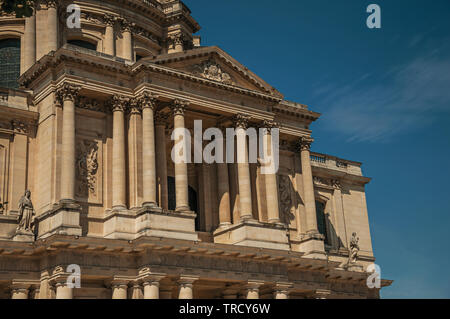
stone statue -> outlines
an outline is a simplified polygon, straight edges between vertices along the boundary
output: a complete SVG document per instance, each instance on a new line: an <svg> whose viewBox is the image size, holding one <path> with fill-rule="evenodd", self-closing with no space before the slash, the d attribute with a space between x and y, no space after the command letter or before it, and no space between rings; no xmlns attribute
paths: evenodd
<svg viewBox="0 0 450 319"><path fill-rule="evenodd" d="M360 251L359 244L359 236L358 238L356 232L353 232L352 237L350 241L350 250L349 263L354 264L356 263L358 257L359 249Z"/></svg>
<svg viewBox="0 0 450 319"><path fill-rule="evenodd" d="M17 231L20 231L33 232L32 223L33 222L34 210L31 199L31 193L28 189L20 200L19 203L19 212L18 219L19 225L18 223Z"/></svg>

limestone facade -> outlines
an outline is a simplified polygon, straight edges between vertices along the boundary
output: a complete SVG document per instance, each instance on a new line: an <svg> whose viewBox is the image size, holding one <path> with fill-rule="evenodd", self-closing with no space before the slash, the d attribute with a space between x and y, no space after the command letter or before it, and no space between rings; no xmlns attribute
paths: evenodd
<svg viewBox="0 0 450 319"><path fill-rule="evenodd" d="M179 0L76 1L81 8L81 29L69 29L66 24L68 1L38 1L34 16L24 19L7 16L0 17L0 39L20 39L20 87L0 90L0 298L33 299L104 298L122 299L221 298L229 299L348 298L378 298L379 290L366 287L366 267L374 262L364 187L371 180L362 174L361 163L312 152L313 139L310 125L321 116L304 105L284 100L283 95L218 47L203 47L194 35L200 28L185 5ZM262 174L260 165L251 162L200 164L172 162L172 131L177 128L193 129L195 120L202 120L202 129L235 127L237 132L236 151L242 150L248 160L250 150L244 135L246 127L269 128L266 138L270 139L270 128L277 127L280 133L280 167L277 174ZM30 190L35 213L33 235L18 233L18 204L26 190ZM81 288L68 288L68 266L75 264L81 267ZM358 264L348 266L350 237L355 231L359 239ZM383 287L392 281L382 280Z"/></svg>

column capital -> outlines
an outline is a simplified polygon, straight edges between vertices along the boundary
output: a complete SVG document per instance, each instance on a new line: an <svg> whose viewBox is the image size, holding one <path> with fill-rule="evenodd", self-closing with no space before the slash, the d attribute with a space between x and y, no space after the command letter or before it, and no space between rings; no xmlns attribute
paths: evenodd
<svg viewBox="0 0 450 319"><path fill-rule="evenodd" d="M72 84L68 83L64 83L56 89L56 100L62 105L64 101L70 101L75 102L75 99L76 100L80 90L81 90L81 86L79 86Z"/></svg>
<svg viewBox="0 0 450 319"><path fill-rule="evenodd" d="M171 107L173 115L183 115L184 117L185 111L186 109L189 104L189 101L179 99L175 99L172 103L170 107Z"/></svg>
<svg viewBox="0 0 450 319"><path fill-rule="evenodd" d="M195 282L199 280L199 277L197 276L183 276L183 275L177 280L178 284L182 287L188 287L192 288L194 283Z"/></svg>
<svg viewBox="0 0 450 319"><path fill-rule="evenodd" d="M140 94L137 98L138 101L142 109L149 108L153 109L151 110L156 110L158 99L158 95L154 94L153 93L148 91L144 91L144 92Z"/></svg>
<svg viewBox="0 0 450 319"><path fill-rule="evenodd" d="M235 128L239 128L246 129L248 128L249 121L251 118L250 116L245 114L240 113L233 116L232 121Z"/></svg>
<svg viewBox="0 0 450 319"><path fill-rule="evenodd" d="M280 128L281 126L281 124L280 123L273 120L263 120L261 124L260 123L260 127L264 129L264 134L271 134L272 129Z"/></svg>
<svg viewBox="0 0 450 319"><path fill-rule="evenodd" d="M292 290L293 286L293 284L291 283L276 283L274 289L275 292L279 292L284 293L288 295L291 290Z"/></svg>
<svg viewBox="0 0 450 319"><path fill-rule="evenodd" d="M110 99L108 103L111 108L112 112L125 112L127 108L130 101L130 99L125 97L121 95L113 95Z"/></svg>
<svg viewBox="0 0 450 319"><path fill-rule="evenodd" d="M264 285L264 282L260 281L248 281L246 285L245 284L245 289L248 291L252 291L259 292L259 288L263 285Z"/></svg>
<svg viewBox="0 0 450 319"><path fill-rule="evenodd" d="M132 114L140 114L142 110L142 105L138 99L136 98L132 98L131 100L130 98L128 105L128 109L131 115Z"/></svg>
<svg viewBox="0 0 450 319"><path fill-rule="evenodd" d="M332 187L335 189L340 190L342 187L341 181L337 179L332 179L331 182Z"/></svg>
<svg viewBox="0 0 450 319"><path fill-rule="evenodd" d="M104 14L103 19L103 21L107 27L113 27L115 24L117 20L118 19L114 16L110 14Z"/></svg>
<svg viewBox="0 0 450 319"><path fill-rule="evenodd" d="M130 32L130 34L135 26L135 23L131 22L124 18L119 18L120 28L122 32Z"/></svg>
<svg viewBox="0 0 450 319"><path fill-rule="evenodd" d="M45 0L45 2L48 8L57 8L59 1L60 0Z"/></svg>
<svg viewBox="0 0 450 319"><path fill-rule="evenodd" d="M307 136L302 136L297 143L297 147L299 151L310 151L311 145L314 141L315 140L311 137Z"/></svg>

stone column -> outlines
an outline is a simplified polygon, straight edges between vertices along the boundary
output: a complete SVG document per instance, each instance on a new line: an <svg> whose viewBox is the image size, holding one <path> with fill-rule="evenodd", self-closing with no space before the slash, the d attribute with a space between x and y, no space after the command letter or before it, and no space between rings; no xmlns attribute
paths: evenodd
<svg viewBox="0 0 450 319"><path fill-rule="evenodd" d="M122 20L121 29L122 27L122 54L123 58L129 60L133 61L134 59L133 49L132 45L132 23L129 22L125 20Z"/></svg>
<svg viewBox="0 0 450 319"><path fill-rule="evenodd" d="M176 211L189 211L190 209L188 199L188 175L187 164L185 158L185 154L181 154L180 152L175 152L174 156L175 164L175 177L176 199ZM185 101L175 100L172 105L172 109L174 117L174 129L182 133L185 128L185 109L188 103ZM180 146L183 142L183 151L186 152L188 147L186 139L186 135L182 137L179 137L173 144Z"/></svg>
<svg viewBox="0 0 450 319"><path fill-rule="evenodd" d="M60 281L62 282L57 282L55 286L56 286L56 299L73 299L73 288L70 288L68 287L66 282L64 281Z"/></svg>
<svg viewBox="0 0 450 319"><path fill-rule="evenodd" d="M24 52L25 56L24 57L25 61L24 62L24 70L21 70L21 73L23 73L31 67L36 61L36 16L34 13L31 17L25 18L25 22L24 45L25 45Z"/></svg>
<svg viewBox="0 0 450 319"><path fill-rule="evenodd" d="M167 116L161 113L162 112L157 112L155 118L156 140L156 163L157 167L156 170L156 174L158 185L157 189L158 191L158 202L160 207L167 210L168 208L168 191L167 170L166 147L166 126Z"/></svg>
<svg viewBox="0 0 450 319"><path fill-rule="evenodd" d="M276 172L271 172L270 168L276 169L274 164L270 162L266 164L267 175L266 173L264 176L266 193L267 209L268 222L276 224L276 223L280 223L279 205L278 192L278 186ZM267 121L265 121L264 125L265 127L263 139L264 143L264 147L266 148L265 155L269 157L265 160L268 161L270 158L273 162L273 152L278 150L273 150L272 139L272 129L277 127L276 123Z"/></svg>
<svg viewBox="0 0 450 319"><path fill-rule="evenodd" d="M160 299L159 291L160 289L160 282L165 276L152 275L148 275L141 280L143 280L144 292L144 299Z"/></svg>
<svg viewBox="0 0 450 319"><path fill-rule="evenodd" d="M240 213L240 220L247 220L253 218L252 211L252 200L251 191L250 172L248 160L248 151L246 130L248 125L248 117L244 115L238 114L234 119L236 131L237 143L237 157L239 193L239 197L240 205L239 209Z"/></svg>
<svg viewBox="0 0 450 319"><path fill-rule="evenodd" d="M261 282L248 282L248 283L246 286L246 299L259 299L259 288L264 284Z"/></svg>
<svg viewBox="0 0 450 319"><path fill-rule="evenodd" d="M130 99L128 106L128 138L127 143L128 163L128 177L127 181L128 199L128 207L131 209L141 207L142 203L142 193L140 193L140 184L141 176L139 176L140 161L142 160L142 156L139 156L141 151L142 143L140 133L142 130L142 123L140 103L137 99Z"/></svg>
<svg viewBox="0 0 450 319"><path fill-rule="evenodd" d="M226 159L226 147L225 130L222 130L223 134L223 140L217 140L217 147L223 147L223 163L217 163L216 167L217 169L218 188L219 204L219 221L220 227L225 227L231 225L231 216L230 189L229 184L228 165Z"/></svg>
<svg viewBox="0 0 450 319"><path fill-rule="evenodd" d="M11 298L14 299L28 299L29 289L30 285L22 283L13 283L11 286Z"/></svg>
<svg viewBox="0 0 450 319"><path fill-rule="evenodd" d="M127 297L128 282L121 280L115 280L111 282L112 294L112 299L127 299L128 295Z"/></svg>
<svg viewBox="0 0 450 319"><path fill-rule="evenodd" d="M114 28L115 20L113 16L109 15L105 15L104 17L104 21L106 25L105 27L104 44L104 53L110 55L114 56L115 54L115 41Z"/></svg>
<svg viewBox="0 0 450 319"><path fill-rule="evenodd" d="M307 226L305 231L309 234L319 234L318 230L316 212L315 197L314 192L314 188L311 165L310 158L310 149L313 139L309 137L303 137L300 141L301 162L302 168L303 185L304 193L304 201L306 216Z"/></svg>
<svg viewBox="0 0 450 319"><path fill-rule="evenodd" d="M337 234L336 234L338 242L338 249L342 247L347 247L347 234L345 224L345 219L343 206L342 195L342 186L340 180L333 180L332 182L334 190L333 199L334 199L335 211L336 221L337 225L336 226L336 230Z"/></svg>
<svg viewBox="0 0 450 319"><path fill-rule="evenodd" d="M57 1L55 0L51 0L47 1L48 8L47 17L47 26L48 26L47 30L48 52L52 51L56 51L58 48L58 25L59 25L57 9Z"/></svg>
<svg viewBox="0 0 450 319"><path fill-rule="evenodd" d="M179 299L193 299L193 283L199 279L198 277L190 276L181 276L178 282L179 286Z"/></svg>
<svg viewBox="0 0 450 319"><path fill-rule="evenodd" d="M131 288L132 290L131 299L144 299L143 296L142 287L139 282L134 282L132 288Z"/></svg>
<svg viewBox="0 0 450 319"><path fill-rule="evenodd" d="M125 144L125 138L124 115L127 101L124 97L114 96L112 99L113 123L113 147L112 180L113 189L112 190L113 195L112 202L113 209L126 209L126 161L125 157L126 153Z"/></svg>
<svg viewBox="0 0 450 319"><path fill-rule="evenodd" d="M75 163L76 159L75 130L76 115L75 114L75 103L76 97L80 89L81 88L67 83L66 82L57 92L58 97L62 100L63 106L62 137L61 168L61 201L72 202L75 200L75 169L76 171Z"/></svg>
<svg viewBox="0 0 450 319"><path fill-rule="evenodd" d="M274 294L275 299L289 299L289 296L290 290L292 287L292 285L290 284L279 283L275 285Z"/></svg>
<svg viewBox="0 0 450 319"><path fill-rule="evenodd" d="M143 206L157 206L156 193L156 167L155 144L154 112L157 99L148 92L144 92L139 99L142 108L143 128L143 202Z"/></svg>

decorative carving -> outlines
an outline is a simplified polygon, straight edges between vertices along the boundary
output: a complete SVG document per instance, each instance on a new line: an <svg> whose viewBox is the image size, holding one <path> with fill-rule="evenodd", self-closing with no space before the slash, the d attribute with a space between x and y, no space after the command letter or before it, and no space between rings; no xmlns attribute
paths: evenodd
<svg viewBox="0 0 450 319"><path fill-rule="evenodd" d="M314 139L308 136L309 137L301 137L299 141L296 143L298 143L297 146L298 150L303 151L310 151L311 145L314 141Z"/></svg>
<svg viewBox="0 0 450 319"><path fill-rule="evenodd" d="M96 190L97 180L97 172L99 167L98 158L98 145L96 141L83 140L78 144L78 148L76 164L77 179L78 183L77 192L77 196L82 197L91 194L95 194Z"/></svg>
<svg viewBox="0 0 450 319"><path fill-rule="evenodd" d="M334 179L332 180L331 181L331 186L336 189L341 189L342 187L340 180Z"/></svg>
<svg viewBox="0 0 450 319"><path fill-rule="evenodd" d="M291 213L292 204L291 189L291 182L289 176L284 175L280 175L279 178L279 189L280 211L280 217L282 222L287 222L292 214Z"/></svg>
<svg viewBox="0 0 450 319"><path fill-rule="evenodd" d="M79 92L81 89L81 87L68 83L64 83L63 85L57 88L56 95L57 102L62 106L64 101L71 101L75 102Z"/></svg>
<svg viewBox="0 0 450 319"><path fill-rule="evenodd" d="M264 134L271 134L272 130L272 129L276 128L280 128L280 123L277 122L272 120L263 120L261 127L264 128Z"/></svg>
<svg viewBox="0 0 450 319"><path fill-rule="evenodd" d="M133 31L135 27L135 23L131 22L124 18L118 18L119 24L120 22L120 27L122 32L133 32Z"/></svg>
<svg viewBox="0 0 450 319"><path fill-rule="evenodd" d="M117 20L118 19L114 16L109 14L105 14L103 17L103 22L106 26L113 27L115 24Z"/></svg>
<svg viewBox="0 0 450 319"><path fill-rule="evenodd" d="M161 125L166 126L167 125L167 121L169 117L169 115L160 111L156 112L154 117L155 119L155 125Z"/></svg>
<svg viewBox="0 0 450 319"><path fill-rule="evenodd" d="M359 237L357 237L357 233L355 232L353 232L349 247L350 247L349 255L349 259L348 263L350 264L354 264L357 262L358 254L360 249L359 244Z"/></svg>
<svg viewBox="0 0 450 319"><path fill-rule="evenodd" d="M129 110L130 114L140 114L141 110L141 105L138 100L139 99L133 98L129 100Z"/></svg>
<svg viewBox="0 0 450 319"><path fill-rule="evenodd" d="M18 220L17 232L23 231L30 233L34 233L34 218L33 218L35 214L33 206L31 199L31 193L28 189L19 201Z"/></svg>
<svg viewBox="0 0 450 319"><path fill-rule="evenodd" d="M183 44L185 40L185 36L180 32L175 34L170 34L166 40L167 41L167 45L169 49L176 49L174 48L178 45L183 45Z"/></svg>
<svg viewBox="0 0 450 319"><path fill-rule="evenodd" d="M233 123L235 128L239 128L246 129L248 128L249 121L251 117L245 114L243 114L239 113L241 114L236 114L232 119Z"/></svg>
<svg viewBox="0 0 450 319"><path fill-rule="evenodd" d="M113 95L109 101L108 102L109 106L110 106L112 111L114 112L119 111L124 113L127 108L130 99L123 96L119 95Z"/></svg>
<svg viewBox="0 0 450 319"><path fill-rule="evenodd" d="M30 125L27 124L16 120L13 120L11 123L11 128L15 131L13 132L27 134L30 132Z"/></svg>
<svg viewBox="0 0 450 319"><path fill-rule="evenodd" d="M184 115L186 108L189 104L189 102L188 101L176 99L172 102L171 107L173 115Z"/></svg>
<svg viewBox="0 0 450 319"><path fill-rule="evenodd" d="M320 177L314 176L313 179L314 184L318 185L319 186L332 186L331 181Z"/></svg>
<svg viewBox="0 0 450 319"><path fill-rule="evenodd" d="M220 82L225 84L232 85L236 85L229 74L223 71L221 67L214 61L210 59L198 65L194 66L193 71L195 75L198 75L204 78Z"/></svg>
<svg viewBox="0 0 450 319"><path fill-rule="evenodd" d="M156 108L158 100L158 96L150 92L146 91L145 91L138 97L138 101L142 109L146 108L150 108L154 110L156 110Z"/></svg>
<svg viewBox="0 0 450 319"><path fill-rule="evenodd" d="M84 97L78 96L76 100L76 106L80 108L86 109L99 112L105 112L105 108L104 105L97 101L97 100Z"/></svg>

